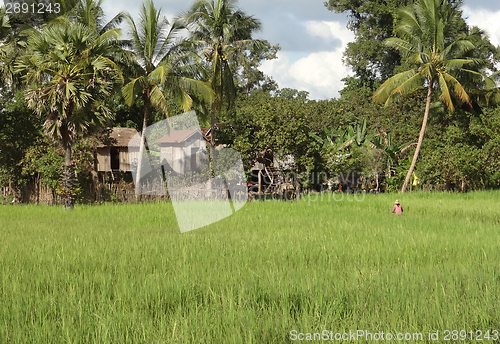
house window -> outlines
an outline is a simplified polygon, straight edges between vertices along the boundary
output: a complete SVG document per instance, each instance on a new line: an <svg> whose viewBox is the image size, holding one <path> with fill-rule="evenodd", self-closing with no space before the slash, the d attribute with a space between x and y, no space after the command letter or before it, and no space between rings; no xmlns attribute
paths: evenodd
<svg viewBox="0 0 500 344"><path fill-rule="evenodd" d="M110 151L111 169L114 170L118 170L120 169L120 165L119 150L118 148L111 148Z"/></svg>

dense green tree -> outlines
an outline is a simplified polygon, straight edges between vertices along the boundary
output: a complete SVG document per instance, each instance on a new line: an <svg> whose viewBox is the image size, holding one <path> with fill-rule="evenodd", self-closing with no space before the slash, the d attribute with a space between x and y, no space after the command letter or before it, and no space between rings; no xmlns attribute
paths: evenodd
<svg viewBox="0 0 500 344"><path fill-rule="evenodd" d="M384 45L384 40L392 36L394 24L397 14L397 9L414 1L410 0L371 0L367 1L363 0L330 0L324 3L329 10L339 13L346 13L349 17L348 28L355 33L355 41L349 43L344 53L344 63L353 68L356 78L362 80L372 87L374 82L384 80L393 75L393 70L400 62L400 57L398 53ZM349 78L348 82L353 82Z"/></svg>
<svg viewBox="0 0 500 344"><path fill-rule="evenodd" d="M256 163L261 163L267 166L273 166L273 159L277 158L285 161L293 155L293 163L283 168L300 175L304 182L310 177L310 172L322 170L320 153L309 136L311 129L310 124L317 122L308 120L314 117L325 117L323 104L314 102L309 105L300 99L290 100L269 94L257 89L248 96L244 95L238 97L235 112L227 114L224 119L226 124L221 129L223 139L233 148L240 152L244 160L245 169L249 172L251 167Z"/></svg>
<svg viewBox="0 0 500 344"><path fill-rule="evenodd" d="M239 93L243 93L249 95L252 90L257 89L261 89L265 91L278 91L278 86L272 77L266 75L257 68L266 60L277 59L277 53L280 49L279 45L272 46L267 42L263 42L263 44L258 46L251 46L242 53L246 56L239 61L241 65L234 63L234 67L236 80L236 86Z"/></svg>
<svg viewBox="0 0 500 344"><path fill-rule="evenodd" d="M32 110L28 108L24 99L24 92L18 91L15 95L3 89L0 95L0 186L9 185L13 187L23 185L22 166L21 162L27 151L41 135L43 121L36 116Z"/></svg>

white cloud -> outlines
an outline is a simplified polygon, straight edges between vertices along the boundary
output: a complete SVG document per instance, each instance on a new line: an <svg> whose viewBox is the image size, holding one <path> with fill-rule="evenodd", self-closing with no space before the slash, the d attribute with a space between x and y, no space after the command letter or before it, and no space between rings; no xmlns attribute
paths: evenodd
<svg viewBox="0 0 500 344"><path fill-rule="evenodd" d="M463 6L463 11L465 16L468 17L467 23L472 26L476 26L482 29L488 33L491 43L496 46L500 45L500 11L494 12L489 11L484 9L473 9L467 6Z"/></svg>
<svg viewBox="0 0 500 344"><path fill-rule="evenodd" d="M311 99L326 99L340 96L338 92L344 87L341 79L349 75L351 69L342 64L342 55L348 43L354 40L354 34L337 22L319 21L309 21L305 23L305 29L310 37L318 37L330 43L336 43L339 39L341 44L330 51L324 51L312 53L307 56L296 61L290 59L290 52L285 51L278 53L278 59L264 62L260 69L265 73L272 76L278 83L281 88L286 87L309 91Z"/></svg>

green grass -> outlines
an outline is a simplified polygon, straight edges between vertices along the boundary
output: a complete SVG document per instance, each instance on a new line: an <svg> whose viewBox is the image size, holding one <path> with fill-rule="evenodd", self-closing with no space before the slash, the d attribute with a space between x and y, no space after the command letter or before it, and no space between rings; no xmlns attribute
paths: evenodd
<svg viewBox="0 0 500 344"><path fill-rule="evenodd" d="M367 195L363 201L333 201L327 197L296 202L251 202L234 215L204 228L180 234L171 204L80 206L69 212L58 207L0 206L0 343L288 343L292 329L302 333L323 331L346 332L362 329L373 332L421 332L426 343L429 330L439 330L441 343L444 330L500 330L500 192L479 192L466 194L440 194L418 193L398 195L406 213L399 217L388 213L396 195Z"/></svg>

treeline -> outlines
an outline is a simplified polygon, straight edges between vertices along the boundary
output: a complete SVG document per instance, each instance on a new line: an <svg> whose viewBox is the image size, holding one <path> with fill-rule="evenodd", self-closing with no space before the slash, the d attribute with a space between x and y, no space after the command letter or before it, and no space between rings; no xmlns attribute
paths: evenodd
<svg viewBox="0 0 500 344"><path fill-rule="evenodd" d="M203 126L215 128L215 122L225 124L213 137L242 152L247 173L257 161L271 166L274 157L284 159L293 156L292 170L302 176L303 187L315 187L307 179L312 172L334 173L356 171L380 176L380 190L395 191L401 188L410 169L426 108L429 82L424 81L396 92L388 104L376 104L372 97L389 78L414 68L419 73L424 62L416 65L405 54L386 43L401 20L400 1L387 1L382 4L359 8L350 1L329 1L328 9L349 14L351 27L357 38L345 51L345 62L353 68L354 76L347 78L339 99L309 100L307 92L280 88L272 79L257 70L261 62L275 57L279 47L251 37L261 22L237 8L232 0L199 1L172 23L168 23L151 1L144 2L138 23L128 13L121 13L107 23L99 0L82 0L65 6L62 15L33 20L0 13L0 75L4 85L0 92L0 185L18 190L35 176L55 192L68 196L69 208L94 178L94 149L109 127L131 127L141 131L143 127L190 109L195 109ZM420 188L438 184L458 190L497 188L500 184L500 109L496 106L498 89L494 82L500 53L483 32L467 25L460 15L460 1L449 1L449 7L459 18L443 36L446 42L469 41L474 47L459 49L464 55L461 59L471 61L452 68L446 64L452 59L440 61L443 70L455 76L469 98L460 98L455 84L450 86L449 101L444 98L439 82L433 84L427 127L410 183ZM481 79L467 78L464 68L485 76ZM435 2L431 0L421 0L414 3Z"/></svg>

